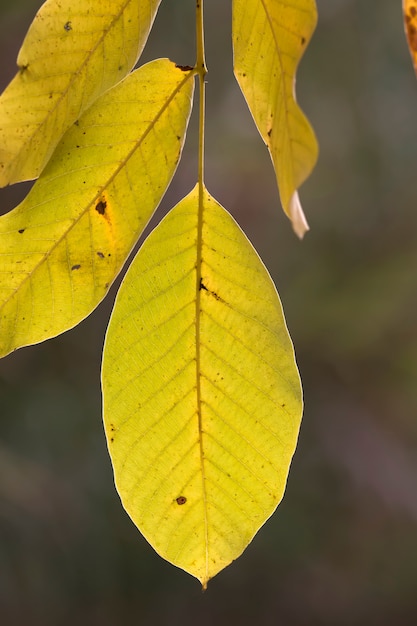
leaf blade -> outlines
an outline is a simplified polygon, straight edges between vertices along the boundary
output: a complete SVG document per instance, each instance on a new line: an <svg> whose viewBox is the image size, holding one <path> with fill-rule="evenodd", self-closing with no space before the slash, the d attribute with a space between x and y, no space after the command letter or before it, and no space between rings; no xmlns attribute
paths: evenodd
<svg viewBox="0 0 417 626"><path fill-rule="evenodd" d="M298 189L310 174L317 160L318 148L314 133L307 119L296 102L295 93L295 76L298 64L315 28L317 17L315 0L290 0L286 3L279 0L233 0L233 34L234 72L259 131L269 150L276 173L281 201L284 211L291 220L296 233L301 239L308 228L298 197Z"/></svg>
<svg viewBox="0 0 417 626"><path fill-rule="evenodd" d="M183 72L167 59L160 59L142 67L97 100L75 125L68 130L43 173L25 200L11 212L0 218L0 354L5 354L19 347L42 341L72 327L89 314L104 297L159 202L175 171L181 152L190 113L193 93L193 72Z"/></svg>
<svg viewBox="0 0 417 626"><path fill-rule="evenodd" d="M36 178L42 170L63 134L101 94L124 78L137 62L146 41L161 0L146 0L140 3L130 0L63 0L59 3L55 0L47 0L36 15L22 45L17 60L19 71L0 97L0 187L24 180Z"/></svg>
<svg viewBox="0 0 417 626"><path fill-rule="evenodd" d="M258 256L229 214L204 191L201 266L198 270L198 229L199 195L196 187L161 223L147 239L129 269L118 294L105 341L102 372L104 424L118 491L126 511L157 552L164 558L198 578L205 587L209 579L238 557L281 500L299 429L302 407L300 382L279 299L272 282Z"/></svg>

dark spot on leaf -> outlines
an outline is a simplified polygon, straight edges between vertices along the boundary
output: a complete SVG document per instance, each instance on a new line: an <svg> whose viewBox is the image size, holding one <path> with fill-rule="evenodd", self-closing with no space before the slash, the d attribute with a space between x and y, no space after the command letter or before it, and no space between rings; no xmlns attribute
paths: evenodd
<svg viewBox="0 0 417 626"><path fill-rule="evenodd" d="M18 231L21 235L22 234L25 232L25 228L21 228L23 229L19 229Z"/></svg>
<svg viewBox="0 0 417 626"><path fill-rule="evenodd" d="M108 253L108 257L111 257L111 253Z"/></svg>
<svg viewBox="0 0 417 626"><path fill-rule="evenodd" d="M194 67L189 65L181 65L177 64L174 66L182 71L189 71L194 69Z"/></svg>
<svg viewBox="0 0 417 626"><path fill-rule="evenodd" d="M100 215L104 215L107 204L105 200L100 200L96 205L95 209Z"/></svg>
<svg viewBox="0 0 417 626"><path fill-rule="evenodd" d="M272 128L270 128L267 133L267 134L270 138L272 133Z"/></svg>
<svg viewBox="0 0 417 626"><path fill-rule="evenodd" d="M71 21L67 21L64 26L64 29L68 32L72 30L72 28Z"/></svg>
<svg viewBox="0 0 417 626"><path fill-rule="evenodd" d="M110 423L110 429L113 433L116 429L113 423Z"/></svg>
<svg viewBox="0 0 417 626"><path fill-rule="evenodd" d="M99 251L97 251L97 255L101 258L105 258L103 257L105 256L103 252Z"/></svg>
<svg viewBox="0 0 417 626"><path fill-rule="evenodd" d="M304 45L306 41L305 37L301 37L301 44Z"/></svg>
<svg viewBox="0 0 417 626"><path fill-rule="evenodd" d="M29 64L24 64L19 66L17 67L19 67L19 71L22 73L26 72L28 70L29 66Z"/></svg>
<svg viewBox="0 0 417 626"><path fill-rule="evenodd" d="M187 502L187 498L183 496L180 496L176 498L176 501L178 505L183 505Z"/></svg>
<svg viewBox="0 0 417 626"><path fill-rule="evenodd" d="M203 283L203 279L201 277L199 287L200 291L203 290L207 292L210 296L214 297L217 301L221 302L225 302L217 293L206 287L207 286Z"/></svg>
<svg viewBox="0 0 417 626"><path fill-rule="evenodd" d="M114 441L114 437L111 437L110 440L111 443L115 442Z"/></svg>
<svg viewBox="0 0 417 626"><path fill-rule="evenodd" d="M72 266L71 269L72 270L76 270L80 269L81 265L80 264L76 264Z"/></svg>
<svg viewBox="0 0 417 626"><path fill-rule="evenodd" d="M73 123L77 126L79 126L79 121L77 120Z"/></svg>
<svg viewBox="0 0 417 626"><path fill-rule="evenodd" d="M104 287L105 287L106 290L109 286L109 283L106 283Z"/></svg>

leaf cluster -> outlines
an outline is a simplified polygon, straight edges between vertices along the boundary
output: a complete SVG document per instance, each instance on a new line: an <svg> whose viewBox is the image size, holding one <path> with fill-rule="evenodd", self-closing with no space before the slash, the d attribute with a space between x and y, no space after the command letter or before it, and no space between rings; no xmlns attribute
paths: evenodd
<svg viewBox="0 0 417 626"><path fill-rule="evenodd" d="M196 65L183 67L160 58L134 70L162 0L47 0L35 17L18 55L18 72L0 97L0 186L31 179L38 179L23 202L0 220L0 356L57 335L84 320L104 298L163 197L179 162L193 103L196 78L199 90L199 148L197 185L150 234L133 261L120 287L107 333L103 358L104 424L118 492L128 513L160 555L197 577L205 587L209 579L239 555L281 500L296 441L302 412L301 388L292 345L274 284L255 251L232 217L209 193L204 184L204 100L206 67L202 0L196 1ZM297 190L310 174L318 155L314 133L297 103L294 89L296 69L316 24L315 0L232 0L234 72L274 166L283 208L300 238L308 228Z"/></svg>

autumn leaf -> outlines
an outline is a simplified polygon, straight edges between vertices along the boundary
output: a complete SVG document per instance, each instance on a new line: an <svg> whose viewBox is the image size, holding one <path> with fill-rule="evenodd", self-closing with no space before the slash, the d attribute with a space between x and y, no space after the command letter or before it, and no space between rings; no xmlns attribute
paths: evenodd
<svg viewBox="0 0 417 626"><path fill-rule="evenodd" d="M293 349L274 284L252 246L230 215L199 185L152 231L133 261L119 290L105 341L102 376L105 430L117 488L126 510L151 545L164 558L198 578L205 588L208 580L238 557L281 500L297 438L302 410L301 389Z"/></svg>
<svg viewBox="0 0 417 626"><path fill-rule="evenodd" d="M282 206L285 212L291 220L295 231L302 238L308 227L298 196L298 189L310 174L317 160L318 148L312 128L296 102L295 93L295 76L298 64L315 28L317 13L315 0L233 0L233 42L235 74L260 133L270 152L276 173Z"/></svg>
<svg viewBox="0 0 417 626"><path fill-rule="evenodd" d="M74 126L67 131L46 168L24 201L12 211L0 218L0 354L4 355L21 346L39 342L67 330L89 314L103 298L158 204L172 177L180 156L191 108L194 83L194 72L181 70L166 58L150 63L129 75L121 83L99 98Z"/></svg>
<svg viewBox="0 0 417 626"><path fill-rule="evenodd" d="M64 133L102 93L125 77L135 65L148 37L160 0L59 0L47 0L36 15L20 50L17 61L19 71L0 97L0 187L24 180L36 178L41 172Z"/></svg>
<svg viewBox="0 0 417 626"><path fill-rule="evenodd" d="M417 74L417 0L403 0L403 6L405 30L409 48L415 70Z"/></svg>

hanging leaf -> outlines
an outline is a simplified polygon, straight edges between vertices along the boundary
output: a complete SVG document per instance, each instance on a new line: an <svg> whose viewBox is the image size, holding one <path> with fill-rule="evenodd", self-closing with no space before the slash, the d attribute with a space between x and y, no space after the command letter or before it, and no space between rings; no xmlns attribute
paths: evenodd
<svg viewBox="0 0 417 626"><path fill-rule="evenodd" d="M417 0L403 0L403 6L405 29L407 39L410 52L415 70L417 74Z"/></svg>
<svg viewBox="0 0 417 626"><path fill-rule="evenodd" d="M128 76L124 81L102 96L64 136L47 167L25 200L14 210L0 218L0 354L4 355L20 346L36 343L67 330L89 314L103 298L151 216L171 179L180 155L191 107L194 84L194 71L183 71L165 58L148 64Z"/></svg>
<svg viewBox="0 0 417 626"><path fill-rule="evenodd" d="M198 186L173 209L146 240L127 273L118 294L105 342L102 375L105 429L119 494L129 515L158 554L198 578L205 588L209 579L239 556L280 502L297 438L302 410L301 389L293 351L276 290L262 262L234 220L205 190L200 196Z"/></svg>
<svg viewBox="0 0 417 626"><path fill-rule="evenodd" d="M315 0L289 0L285 3L278 0L233 0L233 41L235 74L260 133L269 149L276 172L282 207L291 220L295 231L301 239L308 227L299 199L297 190L310 174L316 162L318 150L314 133L295 99L295 76L298 64L315 28L317 17Z"/></svg>
<svg viewBox="0 0 417 626"><path fill-rule="evenodd" d="M72 125L99 95L125 77L135 65L148 37L160 0L47 0L37 14L25 38L17 59L19 71L0 98L0 186L35 178L39 175L65 131Z"/></svg>

